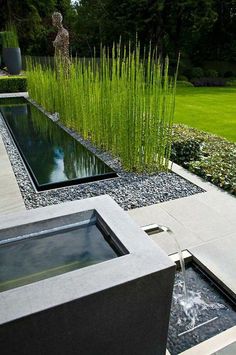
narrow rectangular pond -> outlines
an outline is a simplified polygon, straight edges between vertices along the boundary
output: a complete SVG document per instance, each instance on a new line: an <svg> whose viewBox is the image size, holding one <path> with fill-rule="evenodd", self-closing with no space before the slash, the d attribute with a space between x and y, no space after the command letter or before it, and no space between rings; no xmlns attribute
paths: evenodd
<svg viewBox="0 0 236 355"><path fill-rule="evenodd" d="M6 99L0 99L0 111L8 127L27 168L34 183L38 191L39 191L81 183L116 177L116 173L101 160L88 150L80 143L24 98L8 98Z"/></svg>

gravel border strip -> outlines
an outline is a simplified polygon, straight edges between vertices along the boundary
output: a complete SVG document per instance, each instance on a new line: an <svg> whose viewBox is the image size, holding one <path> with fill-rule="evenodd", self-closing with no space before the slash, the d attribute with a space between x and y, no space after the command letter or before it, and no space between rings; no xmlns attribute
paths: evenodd
<svg viewBox="0 0 236 355"><path fill-rule="evenodd" d="M68 201L77 200L107 194L111 196L122 208L126 210L151 205L157 203L189 196L206 191L172 172L163 172L156 174L142 174L130 173L123 170L118 159L113 157L108 153L94 147L89 141L85 141L82 137L75 132L67 128L60 122L54 123L57 124L81 143L114 170L118 174L117 178L110 179L66 187L40 192L36 192L33 186L25 166L5 123L3 118L0 113L0 131L5 146L25 204L27 209L36 208ZM43 112L51 119L55 120L55 117L46 112L32 100L27 99Z"/></svg>

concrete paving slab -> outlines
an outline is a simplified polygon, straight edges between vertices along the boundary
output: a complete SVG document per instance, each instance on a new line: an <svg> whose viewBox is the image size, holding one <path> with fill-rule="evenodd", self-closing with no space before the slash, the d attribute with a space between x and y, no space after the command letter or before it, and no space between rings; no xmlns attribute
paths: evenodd
<svg viewBox="0 0 236 355"><path fill-rule="evenodd" d="M232 344L235 343L236 339L236 326L235 326L203 342L192 348L185 351L178 355L214 355L227 347ZM236 353L231 354L235 355ZM218 353L222 355L224 354Z"/></svg>
<svg viewBox="0 0 236 355"><path fill-rule="evenodd" d="M186 179L196 185L202 188L206 191L222 191L219 188L209 182L208 182L180 166L174 163L171 166L171 170L175 173Z"/></svg>
<svg viewBox="0 0 236 355"><path fill-rule="evenodd" d="M231 344L224 348L218 351L211 355L235 355L236 353L236 342L232 343L234 344Z"/></svg>
<svg viewBox="0 0 236 355"><path fill-rule="evenodd" d="M184 198L129 211L130 216L140 225L156 223L165 225L173 230L173 235L178 241L182 250L187 249L192 253L199 263L203 265L213 277L228 290L232 297L235 297L236 291L236 279L235 275L236 265L236 198L217 188L211 186L207 192ZM178 251L177 245L171 236L168 233L164 232L151 236L156 243L168 254L174 253ZM195 176L195 184L200 179ZM180 172L184 171L181 167Z"/></svg>
<svg viewBox="0 0 236 355"><path fill-rule="evenodd" d="M129 211L129 214L136 222L140 226L156 223L165 225L173 231L173 237L163 232L152 236L153 240L163 249L169 254L177 251L177 247L173 238L176 238L180 245L181 249L187 249L191 247L201 245L209 241L227 237L235 232L236 218L233 218L233 212L229 214L231 216L227 218L227 209L233 211L236 207L236 199L226 194L221 197L221 192L212 192L203 193L180 199L170 201ZM225 206L221 209L221 204ZM224 209L224 215L222 209Z"/></svg>
<svg viewBox="0 0 236 355"><path fill-rule="evenodd" d="M222 190L223 191L210 191L204 194L199 194L195 196L197 200L198 200L214 210L236 227L236 197L233 196Z"/></svg>
<svg viewBox="0 0 236 355"><path fill-rule="evenodd" d="M208 271L229 293L235 300L236 296L236 230L235 233L228 237L210 242L197 247L189 248L190 253L192 254L194 259Z"/></svg>
<svg viewBox="0 0 236 355"><path fill-rule="evenodd" d="M19 188L14 174L4 144L0 135L0 214L7 214L12 213L26 209Z"/></svg>
<svg viewBox="0 0 236 355"><path fill-rule="evenodd" d="M172 234L165 232L158 233L150 236L167 254L171 254L178 251L178 246L176 243L176 239L179 244L181 249L186 249L192 246L198 245L203 243L203 240L198 236L193 233L187 228L180 223L172 216L166 211L162 209L162 203L153 205L137 209L131 210L127 213L136 221L136 223L140 226L151 224L157 224L164 225L171 229Z"/></svg>
<svg viewBox="0 0 236 355"><path fill-rule="evenodd" d="M235 231L235 225L232 223L218 212L211 206L206 204L201 201L195 195L192 196L176 200L165 202L161 204L162 209L166 211L181 224L197 236L204 241L209 241L215 239L227 236Z"/></svg>

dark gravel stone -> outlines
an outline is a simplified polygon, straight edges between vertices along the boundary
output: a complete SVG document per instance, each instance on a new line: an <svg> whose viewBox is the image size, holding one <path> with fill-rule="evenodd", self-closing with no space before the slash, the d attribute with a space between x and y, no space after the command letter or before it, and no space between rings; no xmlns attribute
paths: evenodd
<svg viewBox="0 0 236 355"><path fill-rule="evenodd" d="M183 287L183 274L177 271L175 281L169 326L169 330L167 347L171 355L176 355L236 325L236 309L235 304L228 299L224 295L212 281L206 277L196 265L193 264L186 269L186 276L187 300L184 294Z"/></svg>

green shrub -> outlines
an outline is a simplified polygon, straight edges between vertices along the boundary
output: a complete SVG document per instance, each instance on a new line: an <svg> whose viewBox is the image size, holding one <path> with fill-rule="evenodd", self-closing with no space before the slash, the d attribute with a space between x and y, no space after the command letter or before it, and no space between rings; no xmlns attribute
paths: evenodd
<svg viewBox="0 0 236 355"><path fill-rule="evenodd" d="M223 138L182 125L177 125L173 127L173 134L172 153L171 157L173 161L187 168L192 172L233 194L236 195L236 144L230 142Z"/></svg>
<svg viewBox="0 0 236 355"><path fill-rule="evenodd" d="M183 72L183 76L184 76L189 80L191 77L191 73L192 69L190 68L186 68Z"/></svg>
<svg viewBox="0 0 236 355"><path fill-rule="evenodd" d="M204 77L204 72L202 68L200 67L193 67L191 73L191 78L199 78Z"/></svg>
<svg viewBox="0 0 236 355"><path fill-rule="evenodd" d="M183 166L188 166L189 161L197 160L200 156L200 150L202 141L201 137L196 136L195 130L181 125L174 125L173 128L172 149L171 154L171 160Z"/></svg>
<svg viewBox="0 0 236 355"><path fill-rule="evenodd" d="M0 93L6 93L23 92L27 91L27 81L25 76L0 76Z"/></svg>
<svg viewBox="0 0 236 355"><path fill-rule="evenodd" d="M195 78L191 79L191 82L194 86L199 87L216 87L214 86L224 87L226 84L226 79L224 78L209 78L203 77L201 78Z"/></svg>
<svg viewBox="0 0 236 355"><path fill-rule="evenodd" d="M229 70L225 72L224 71L224 76L225 78L229 78L234 77L234 72L230 70Z"/></svg>
<svg viewBox="0 0 236 355"><path fill-rule="evenodd" d="M191 82L185 81L177 80L177 87L193 87L194 86Z"/></svg>
<svg viewBox="0 0 236 355"><path fill-rule="evenodd" d="M180 81L187 81L188 83L188 77L184 75L178 75L178 76L177 80Z"/></svg>
<svg viewBox="0 0 236 355"><path fill-rule="evenodd" d="M231 87L236 87L236 79L230 79L232 80L229 80L226 82L226 86Z"/></svg>
<svg viewBox="0 0 236 355"><path fill-rule="evenodd" d="M212 69L207 69L205 72L205 76L209 78L217 78L218 76L218 72L216 70Z"/></svg>

